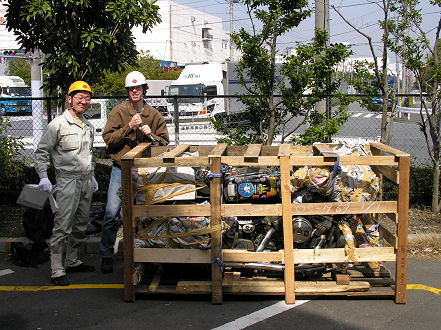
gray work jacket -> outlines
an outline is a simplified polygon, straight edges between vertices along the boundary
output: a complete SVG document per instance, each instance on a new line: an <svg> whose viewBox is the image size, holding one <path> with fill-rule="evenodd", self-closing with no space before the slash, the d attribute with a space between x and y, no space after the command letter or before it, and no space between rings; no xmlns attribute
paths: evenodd
<svg viewBox="0 0 441 330"><path fill-rule="evenodd" d="M48 125L35 151L35 166L40 179L47 177L47 160L50 158L55 168L56 176L78 178L89 178L94 175L94 164L92 158L92 152L94 136L94 130L92 125L83 116L83 122L85 125L81 128L67 109L63 114L53 119Z"/></svg>

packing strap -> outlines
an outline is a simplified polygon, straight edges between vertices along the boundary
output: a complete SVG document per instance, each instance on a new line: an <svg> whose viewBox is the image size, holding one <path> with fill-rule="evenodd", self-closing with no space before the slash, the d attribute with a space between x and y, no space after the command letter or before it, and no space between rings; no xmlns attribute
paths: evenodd
<svg viewBox="0 0 441 330"><path fill-rule="evenodd" d="M163 239L167 239L169 242L169 246L176 247L176 244L173 240L173 238L180 238L192 236L199 236L213 233L222 230L222 224L215 225L193 230L187 232L174 234L170 233L168 223L166 227L167 234L165 235L150 236L148 233L155 228L161 225L165 222L167 222L169 218L162 218L153 222L145 228L138 228L138 233L135 237L145 241ZM187 243L181 243L184 245L194 245L207 242L211 239L205 239L197 242Z"/></svg>
<svg viewBox="0 0 441 330"><path fill-rule="evenodd" d="M143 181L143 186L137 188L137 191L145 191L146 196L146 200L145 204L150 205L160 203L176 196L181 195L199 190L204 188L208 185L197 181L191 180L181 180L170 183L162 183L168 171L168 168L162 173L157 183L149 183L147 177L146 168L138 168ZM154 200L153 199L158 190L165 188L174 187L184 186L185 185L194 185L194 188L185 189L171 194L158 199Z"/></svg>
<svg viewBox="0 0 441 330"><path fill-rule="evenodd" d="M321 154L333 154L337 156L336 160L334 163L334 165L331 177L331 182L329 186L327 188L325 192L328 194L329 189L331 188L331 195L334 191L334 185L337 172L341 171L340 165L339 164L340 156L338 153L329 151L322 151Z"/></svg>

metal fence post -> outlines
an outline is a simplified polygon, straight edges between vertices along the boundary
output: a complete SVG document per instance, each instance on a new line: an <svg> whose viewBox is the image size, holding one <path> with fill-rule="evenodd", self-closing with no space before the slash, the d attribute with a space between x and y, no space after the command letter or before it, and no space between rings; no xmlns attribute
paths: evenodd
<svg viewBox="0 0 441 330"><path fill-rule="evenodd" d="M47 123L49 123L50 122L52 118L51 117L51 99L49 99L51 98L47 99Z"/></svg>
<svg viewBox="0 0 441 330"><path fill-rule="evenodd" d="M176 146L179 145L179 109L178 100L176 96L174 98L173 96L174 114L175 133L175 144Z"/></svg>

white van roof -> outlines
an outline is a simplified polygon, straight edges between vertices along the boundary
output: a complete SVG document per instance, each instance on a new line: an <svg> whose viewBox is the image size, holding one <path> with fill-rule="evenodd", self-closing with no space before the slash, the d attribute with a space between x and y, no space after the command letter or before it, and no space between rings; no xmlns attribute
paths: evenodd
<svg viewBox="0 0 441 330"><path fill-rule="evenodd" d="M0 86L5 87L28 87L22 78L18 76L0 76Z"/></svg>

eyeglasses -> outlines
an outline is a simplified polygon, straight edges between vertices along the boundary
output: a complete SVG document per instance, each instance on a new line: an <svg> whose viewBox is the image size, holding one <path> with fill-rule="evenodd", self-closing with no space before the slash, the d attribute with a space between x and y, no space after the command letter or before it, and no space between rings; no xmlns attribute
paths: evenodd
<svg viewBox="0 0 441 330"><path fill-rule="evenodd" d="M140 92L143 90L143 86L130 86L132 87L128 87L128 91L131 92L135 92L133 91ZM146 89L148 89L148 86L146 86Z"/></svg>
<svg viewBox="0 0 441 330"><path fill-rule="evenodd" d="M73 96L73 99L74 97L77 101L77 102L81 103L85 102L87 103L91 101L91 97L83 97Z"/></svg>

